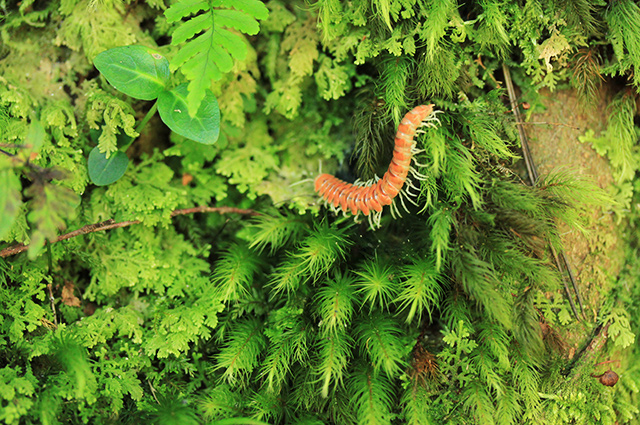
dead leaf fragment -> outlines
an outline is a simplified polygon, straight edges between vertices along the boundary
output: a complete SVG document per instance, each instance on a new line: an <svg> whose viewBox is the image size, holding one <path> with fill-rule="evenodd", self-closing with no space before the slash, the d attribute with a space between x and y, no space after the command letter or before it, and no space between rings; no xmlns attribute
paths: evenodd
<svg viewBox="0 0 640 425"><path fill-rule="evenodd" d="M71 281L66 281L64 286L62 290L62 302L68 306L77 307L81 307L81 302L79 298L75 296L73 292L75 287Z"/></svg>

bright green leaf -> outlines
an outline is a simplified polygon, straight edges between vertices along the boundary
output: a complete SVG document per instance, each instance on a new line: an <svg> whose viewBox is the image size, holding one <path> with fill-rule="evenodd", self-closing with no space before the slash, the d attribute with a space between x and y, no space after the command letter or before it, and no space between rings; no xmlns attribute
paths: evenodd
<svg viewBox="0 0 640 425"><path fill-rule="evenodd" d="M151 100L156 98L164 91L170 76L169 63L163 56L143 46L123 46L107 50L97 55L93 62L95 66L116 89L136 99Z"/></svg>
<svg viewBox="0 0 640 425"><path fill-rule="evenodd" d="M99 186L109 185L122 177L126 171L128 166L129 160L126 154L121 151L115 151L108 159L104 153L100 152L98 146L92 149L89 155L88 166L89 177L93 183Z"/></svg>
<svg viewBox="0 0 640 425"><path fill-rule="evenodd" d="M161 94L158 99L158 111L163 122L173 131L185 137L203 144L212 144L216 142L218 138L220 129L220 113L217 101L213 93L207 90L204 98L197 112L193 117L188 113L187 102L188 91L187 84L183 84L170 91L166 91Z"/></svg>

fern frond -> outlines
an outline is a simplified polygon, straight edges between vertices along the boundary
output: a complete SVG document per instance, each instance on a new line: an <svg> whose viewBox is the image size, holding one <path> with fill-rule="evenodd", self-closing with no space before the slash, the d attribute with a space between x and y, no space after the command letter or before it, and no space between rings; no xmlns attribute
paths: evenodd
<svg viewBox="0 0 640 425"><path fill-rule="evenodd" d="M439 45L436 49L432 57L424 53L417 65L417 75L416 88L421 98L431 98L436 97L451 98L456 92L458 87L456 82L460 75L460 69L457 63L457 49L451 45Z"/></svg>
<svg viewBox="0 0 640 425"><path fill-rule="evenodd" d="M573 72L571 78L571 83L577 90L580 98L585 104L595 102L598 89L604 81L601 71L602 59L597 46L590 46L592 47L578 49L572 60L572 66Z"/></svg>
<svg viewBox="0 0 640 425"><path fill-rule="evenodd" d="M415 317L420 323L423 313L427 314L431 321L432 313L438 304L443 293L439 274L433 261L429 260L417 260L412 264L405 267L403 271L403 275L404 279L401 284L402 291L396 300L400 305L400 308L403 312L407 310L405 322L410 323Z"/></svg>
<svg viewBox="0 0 640 425"><path fill-rule="evenodd" d="M350 393L352 394L351 403L355 406L357 415L358 423L363 424L391 424L392 414L392 400L391 396L394 392L393 384L383 375L375 373L372 369L361 366L355 370L350 379L349 386Z"/></svg>
<svg viewBox="0 0 640 425"><path fill-rule="evenodd" d="M297 290L306 277L303 274L304 268L301 262L291 258L289 258L279 265L271 275L271 279L268 285L271 287L273 296L274 295L282 292L291 293Z"/></svg>
<svg viewBox="0 0 640 425"><path fill-rule="evenodd" d="M498 56L502 57L507 53L510 44L509 29L508 31L509 16L506 9L507 4L502 0L480 0L479 3L482 8L482 13L479 18L480 24L478 30L478 40L483 47L491 47Z"/></svg>
<svg viewBox="0 0 640 425"><path fill-rule="evenodd" d="M250 228L252 232L252 241L249 247L255 249L259 252L263 252L266 247L270 246L270 255L272 255L279 249L284 247L293 241L297 241L301 236L307 232L307 227L305 223L296 216L287 212L283 214L271 215L263 214L255 218Z"/></svg>
<svg viewBox="0 0 640 425"><path fill-rule="evenodd" d="M511 342L509 336L502 327L496 325L485 321L479 323L479 328L478 339L481 343L482 347L487 349L488 353L494 358L496 364L500 370L505 371L510 368L509 350Z"/></svg>
<svg viewBox="0 0 640 425"><path fill-rule="evenodd" d="M243 244L234 244L228 251L224 253L216 263L214 271L211 277L212 284L214 285L216 293L219 294L222 302L236 301L248 294L250 286L253 281L254 273L258 270L260 263L258 257L254 254Z"/></svg>
<svg viewBox="0 0 640 425"><path fill-rule="evenodd" d="M539 321L539 315L534 304L534 292L529 288L525 287L526 281L519 290L514 300L514 306L513 333L516 340L519 344L521 353L531 363L539 362L543 357L545 348Z"/></svg>
<svg viewBox="0 0 640 425"><path fill-rule="evenodd" d="M321 382L321 394L323 398L327 398L332 384L334 389L338 386L342 385L350 355L352 343L351 339L343 329L338 329L337 331L320 339L317 351L319 360L317 365L314 369L314 373L318 378L317 382Z"/></svg>
<svg viewBox="0 0 640 425"><path fill-rule="evenodd" d="M373 372L377 374L381 370L391 378L397 377L401 371L405 369L407 365L405 358L407 353L401 338L402 332L396 321L386 314L375 314L364 317L355 327L358 342L363 351L367 353L373 368Z"/></svg>
<svg viewBox="0 0 640 425"><path fill-rule="evenodd" d="M558 10L567 21L570 26L577 29L578 31L586 36L593 35L598 32L598 25L599 23L594 15L598 12L598 6L603 6L603 3L596 2L589 0L559 0L556 6Z"/></svg>
<svg viewBox="0 0 640 425"><path fill-rule="evenodd" d="M308 348L310 336L307 330L311 327L301 319L302 309L285 307L272 313L270 318L271 326L265 332L269 339L269 345L267 349L265 360L261 363L260 376L265 382L267 391L279 393L284 382L290 375L291 366L296 362L306 363L308 356Z"/></svg>
<svg viewBox="0 0 640 425"><path fill-rule="evenodd" d="M258 318L248 318L238 322L231 331L229 340L226 345L220 351L216 357L216 365L215 369L224 371L221 378L230 384L234 384L241 379L247 377L259 364L258 360L266 344L266 339L263 332L263 322Z"/></svg>
<svg viewBox="0 0 640 425"><path fill-rule="evenodd" d="M321 275L329 271L337 260L344 258L347 247L352 243L346 236L347 228L340 229L335 226L329 226L325 221L315 226L308 236L303 239L298 247L288 254L288 258L277 268L271 280L270 285L276 293L284 291L291 292L295 290L300 283L310 278L316 279Z"/></svg>
<svg viewBox="0 0 640 425"><path fill-rule="evenodd" d="M432 419L431 409L433 402L428 391L420 385L409 385L404 391L401 402L403 406L403 415L407 425L435 425L438 423Z"/></svg>
<svg viewBox="0 0 640 425"><path fill-rule="evenodd" d="M496 423L494 417L495 409L490 395L484 383L477 380L472 380L465 388L463 392L464 406L465 410L471 414L477 423L488 425L492 425Z"/></svg>
<svg viewBox="0 0 640 425"><path fill-rule="evenodd" d="M198 425L199 421L195 411L184 398L178 395L168 394L162 394L157 397L158 403L155 403L150 406L150 411L146 419L150 423L162 425L176 425L180 424L189 425Z"/></svg>
<svg viewBox="0 0 640 425"><path fill-rule="evenodd" d="M387 26L389 30L392 30L390 11L391 7L391 0L371 0L376 10L376 14L379 19Z"/></svg>
<svg viewBox="0 0 640 425"><path fill-rule="evenodd" d="M435 265L436 271L440 271L444 261L446 253L449 249L450 239L453 223L453 217L451 213L451 208L444 206L437 209L428 217L428 223L431 228L429 235L431 240L431 251L435 256Z"/></svg>
<svg viewBox="0 0 640 425"><path fill-rule="evenodd" d="M629 0L619 0L611 3L605 15L606 20L609 27L609 37L615 53L621 64L621 71L624 71L633 66L633 73L632 82L636 87L640 86L640 8L635 1Z"/></svg>
<svg viewBox="0 0 640 425"><path fill-rule="evenodd" d="M311 276L315 278L329 271L332 265L338 260L344 258L347 248L353 243L346 237L347 227L341 229L324 222L315 226L314 230L302 242L299 247L291 256L301 262L300 263L305 275Z"/></svg>
<svg viewBox="0 0 640 425"><path fill-rule="evenodd" d="M456 12L457 4L457 0L430 0L421 4L421 14L425 17L424 24L418 34L420 38L426 42L426 54L430 61L433 59L438 47L446 33L446 29L450 24L452 15Z"/></svg>
<svg viewBox="0 0 640 425"><path fill-rule="evenodd" d="M255 425L263 425L274 423L280 423L285 414L286 407L283 398L278 395L278 394L262 390L253 393L249 403L252 410L252 420L264 421ZM241 425L243 423L239 417L233 424ZM245 423L253 425L251 418Z"/></svg>
<svg viewBox="0 0 640 425"><path fill-rule="evenodd" d="M356 167L359 177L363 180L368 180L374 177L377 173L380 158L382 158L389 147L388 141L393 140L394 133L394 127L389 116L385 112L384 100L377 98L372 99L364 99L358 103L362 105L355 114L353 126L355 134L355 145L353 155L356 159Z"/></svg>
<svg viewBox="0 0 640 425"><path fill-rule="evenodd" d="M467 323L471 323L473 315L472 312L472 305L468 302L462 288L453 287L441 307L443 321L448 328L453 328L455 324L460 322Z"/></svg>
<svg viewBox="0 0 640 425"><path fill-rule="evenodd" d="M493 360L489 352L485 350L484 351L480 345L480 349L474 351L470 357L471 362L475 370L482 385L483 385L498 397L503 396L505 384L502 372L496 368L496 364Z"/></svg>
<svg viewBox="0 0 640 425"><path fill-rule="evenodd" d="M514 363L512 375L512 381L520 396L520 402L525 405L525 409L532 417L538 409L540 405L539 389L540 375L537 367L532 365L525 359L520 356L519 361Z"/></svg>
<svg viewBox="0 0 640 425"><path fill-rule="evenodd" d="M599 188L589 176L584 176L573 173L569 170L564 169L560 169L546 175L540 177L536 186L544 192L540 195L544 199L546 209L555 205L565 205L571 208L576 208L583 204L594 206L607 206L611 205L612 201L610 197L603 189ZM628 132L634 130L629 128L630 108L634 103L632 95L630 99L625 99L626 105L616 112L612 111L612 115L624 115L623 121L620 125L619 135L622 143L628 143L629 135L622 136L622 132ZM620 149L626 150L627 160L627 166L632 167L637 166L637 157L635 149L631 144ZM550 213L555 214L558 210ZM548 202L551 197L552 202Z"/></svg>
<svg viewBox="0 0 640 425"><path fill-rule="evenodd" d="M198 401L198 408L205 419L210 420L218 418L232 417L242 413L242 408L245 403L241 394L234 390L227 384L222 384L209 389Z"/></svg>
<svg viewBox="0 0 640 425"><path fill-rule="evenodd" d="M438 178L443 171L444 171L447 158L447 146L445 130L440 127L426 127L424 136L417 138L422 148L426 150L425 155L428 161L428 171L434 178Z"/></svg>
<svg viewBox="0 0 640 425"><path fill-rule="evenodd" d="M617 170L618 178L618 182L634 179L633 178L638 168L638 154L635 145L637 138L634 123L634 117L636 112L635 105L635 97L630 93L624 93L615 97L609 106L609 120L607 132L612 142L609 157L612 164ZM640 65L635 75L640 86ZM640 33L635 33L639 40L638 53L640 56ZM638 13L638 18L640 22L640 7Z"/></svg>
<svg viewBox="0 0 640 425"><path fill-rule="evenodd" d="M384 101L387 112L395 125L399 124L402 117L409 108L407 103L409 103L407 86L411 78L413 66L411 58L406 56L394 57L396 56L390 56L382 62L381 67L382 71L379 80L379 84L377 88L379 95Z"/></svg>
<svg viewBox="0 0 640 425"><path fill-rule="evenodd" d="M584 210L588 207L610 207L616 203L604 190L600 188L592 181L584 176L572 174L565 170L560 170L547 176L540 177L537 187L543 192L539 195L543 200L546 208L545 213L547 220L559 220L586 234ZM625 162L620 170L624 169L628 176L634 175L638 164L638 158L634 148L629 145L624 146L625 142L618 139L616 149L620 150ZM549 235L552 243L560 243L554 230Z"/></svg>
<svg viewBox="0 0 640 425"><path fill-rule="evenodd" d="M494 180L490 194L491 201L497 206L499 210L514 210L525 213L532 217L539 217L545 214L545 202L540 196L536 196L536 192L532 190L528 187L521 184L516 184L511 181L501 180Z"/></svg>
<svg viewBox="0 0 640 425"><path fill-rule="evenodd" d="M496 95L498 91L494 91L484 98L475 100L467 104L467 108L463 109L461 117L464 125L474 144L478 145L499 158L508 159L517 157L511 150L511 144L500 137L503 132L501 126L501 122L495 118L500 117L505 111L504 107L497 108L488 100Z"/></svg>
<svg viewBox="0 0 640 425"><path fill-rule="evenodd" d="M323 35L323 41L326 43L334 38L342 32L343 25L337 25L343 22L345 15L343 11L343 7L340 0L324 0L316 3L319 9L318 16L318 25Z"/></svg>
<svg viewBox="0 0 640 425"><path fill-rule="evenodd" d="M231 71L235 60L243 61L246 57L248 50L246 42L243 38L228 28L250 35L256 35L259 30L258 20L265 20L268 16L268 9L260 0L181 0L168 8L164 13L168 23L173 23L186 19L174 32L171 44L175 46L185 43L171 61L170 68L173 72L179 68L189 81L187 101L189 112L192 116L196 113L212 81L222 78L223 74ZM203 12L192 18L191 14Z"/></svg>
<svg viewBox="0 0 640 425"><path fill-rule="evenodd" d="M511 305L510 301L497 287L498 281L490 265L473 254L473 249L466 248L453 250L450 257L451 269L457 281L461 283L466 293L483 307L483 311L507 329L512 329L511 310Z"/></svg>
<svg viewBox="0 0 640 425"><path fill-rule="evenodd" d="M502 394L496 399L496 413L495 415L497 423L507 425L521 423L522 417L521 418L523 408L519 400L518 394L513 386L505 386Z"/></svg>
<svg viewBox="0 0 640 425"><path fill-rule="evenodd" d="M376 305L381 311L388 307L392 299L394 299L398 291L398 287L397 283L394 279L394 270L391 266L384 264L376 257L375 259L365 262L362 267L354 272L360 277L356 279L357 290L356 294L363 296L362 304L369 304L370 313Z"/></svg>
<svg viewBox="0 0 640 425"><path fill-rule="evenodd" d="M328 335L343 331L350 325L351 319L355 309L355 300L354 287L355 279L347 273L343 274L336 272L334 277L327 280L327 284L319 289L316 294L314 301L318 315L320 319L320 331L322 335Z"/></svg>
<svg viewBox="0 0 640 425"><path fill-rule="evenodd" d="M471 202L474 208L480 208L482 201L479 189L481 178L476 170L474 158L467 148L463 146L459 139L455 138L449 140L449 142L446 147L447 153L446 171L443 176L444 186L447 196L451 203L456 204L461 203L464 199L468 198Z"/></svg>
<svg viewBox="0 0 640 425"><path fill-rule="evenodd" d="M90 395L93 396L97 388L97 381L87 357L86 349L81 345L79 340L73 334L69 333L58 332L53 338L53 345L54 353L56 358L64 368L66 375L72 384L74 398L83 399Z"/></svg>

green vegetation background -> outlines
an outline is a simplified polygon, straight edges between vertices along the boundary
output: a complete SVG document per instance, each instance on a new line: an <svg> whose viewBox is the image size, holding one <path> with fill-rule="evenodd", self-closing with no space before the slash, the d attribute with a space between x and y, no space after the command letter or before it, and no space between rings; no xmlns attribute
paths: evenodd
<svg viewBox="0 0 640 425"><path fill-rule="evenodd" d="M606 424L639 422L640 357L635 338L639 331L638 202L637 100L640 83L640 8L634 1L564 0L479 1L402 0L234 1L0 0L0 367L0 421L9 424L104 423L211 424ZM546 108L539 90L572 90L588 111L603 90L611 96L600 113L607 126L598 134L586 129L582 140L611 162L613 184L601 189L569 170L558 170L528 187L519 162L519 143L504 84L503 64L534 111ZM387 167L395 127L405 112L424 102L436 104L442 124L417 138L427 179L418 183L416 204L395 221L386 212L379 230L322 209L310 182L321 169L351 179L370 179ZM199 144L171 132L154 116L139 134L136 128L153 103L133 99L113 89L94 67L93 58L107 49L132 44L150 47L171 61L172 84L190 83L190 108L211 88L221 109L220 139L213 145ZM590 263L591 275L581 277L586 313L574 318L548 246L563 250L559 224L600 240L589 252L615 256L616 267ZM88 177L87 158L94 146L107 156L128 145L128 171L116 183L96 187ZM115 224L111 230L88 233L51 244L60 234L97 223ZM181 214L195 206L232 207L245 213ZM598 376L611 368L620 378L614 386L604 386ZM602 217L613 217L617 227L597 227ZM11 254L17 244L29 245L25 253Z"/></svg>

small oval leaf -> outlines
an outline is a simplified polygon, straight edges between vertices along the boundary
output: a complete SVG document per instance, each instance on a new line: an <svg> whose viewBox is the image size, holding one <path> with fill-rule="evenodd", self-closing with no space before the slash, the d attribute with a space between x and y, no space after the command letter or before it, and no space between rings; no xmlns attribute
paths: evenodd
<svg viewBox="0 0 640 425"><path fill-rule="evenodd" d="M153 100L165 89L170 77L169 64L168 60L163 56L146 47L133 45L113 48L100 53L94 58L94 64L112 86L118 90L136 99Z"/></svg>
<svg viewBox="0 0 640 425"><path fill-rule="evenodd" d="M110 184L116 181L122 177L126 171L129 160L126 154L121 151L117 151L111 154L108 159L104 153L100 152L98 146L92 149L89 155L88 162L88 171L91 181L98 186L102 186Z"/></svg>
<svg viewBox="0 0 640 425"><path fill-rule="evenodd" d="M194 141L205 144L210 145L215 143L219 137L220 125L220 113L217 101L214 95L211 91L207 90L204 98L195 116L191 117L188 112L187 103L188 92L186 83L177 87L170 91L166 91L160 94L158 98L158 111L163 122L174 132Z"/></svg>

